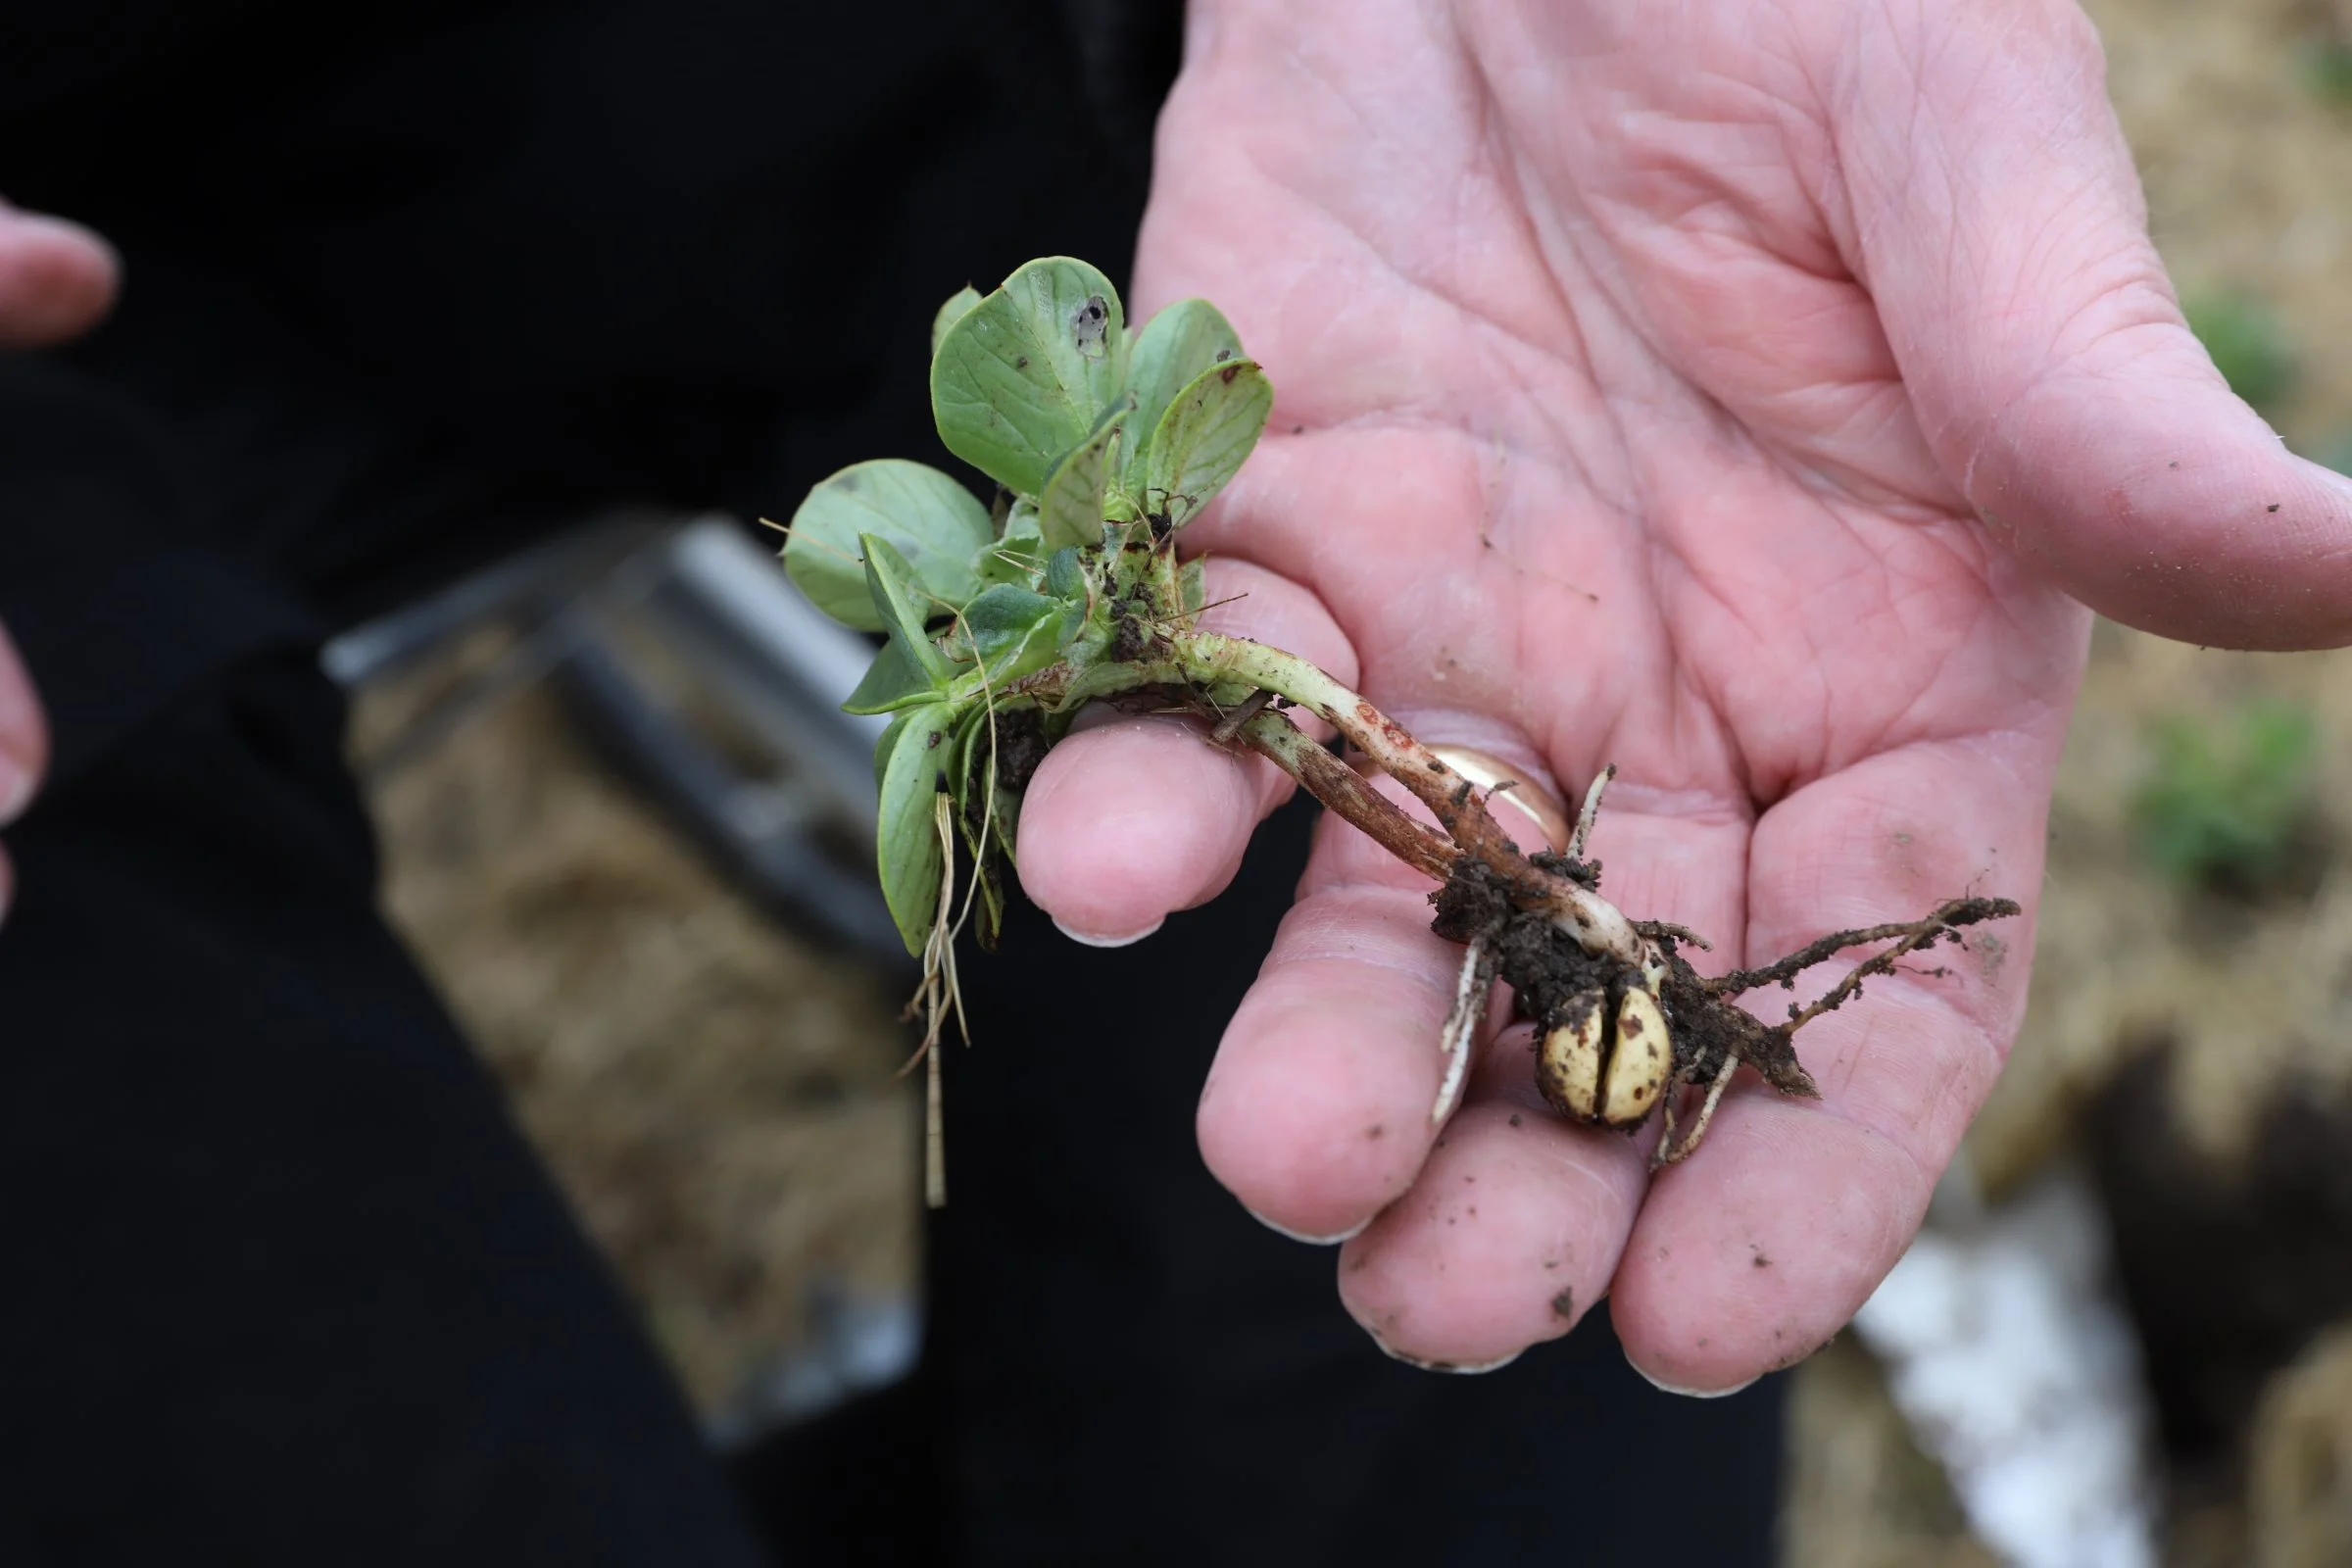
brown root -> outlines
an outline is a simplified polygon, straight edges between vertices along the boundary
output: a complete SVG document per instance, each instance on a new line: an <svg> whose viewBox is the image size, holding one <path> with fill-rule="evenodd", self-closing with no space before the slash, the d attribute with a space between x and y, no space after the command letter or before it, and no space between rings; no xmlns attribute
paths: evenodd
<svg viewBox="0 0 2352 1568"><path fill-rule="evenodd" d="M1616 999L1634 989L1653 989L1664 1010L1674 1044L1673 1086L1662 1099L1667 1130L1652 1158L1653 1166L1680 1162L1696 1150L1740 1066L1751 1067L1772 1089L1794 1098L1818 1099L1819 1090L1796 1056L1792 1037L1808 1023L1858 996L1865 978L1894 972L1901 957L1941 941L1959 941L1961 927L2021 912L2012 901L1982 898L1951 900L1921 920L1832 933L1772 964L1712 978L1699 975L1676 948L1705 945L1695 934L1667 922L1636 921L1633 928L1663 951L1662 972L1647 973L1610 953L1589 951L1564 929L1550 906L1523 904L1515 878L1465 852L1434 898L1436 934L1467 945L1513 990L1515 1012L1548 1033L1592 1008L1595 995ZM1810 1004L1790 1006L1786 1020L1769 1025L1732 1000L1765 984L1793 988L1797 975L1853 948L1884 942L1888 945L1853 965L1828 992ZM1565 857L1538 856L1532 866L1596 891L1598 866ZM1676 1128L1675 1089L1703 1088L1704 1101L1687 1133Z"/></svg>
<svg viewBox="0 0 2352 1568"><path fill-rule="evenodd" d="M1362 774L1302 732L1270 699L1275 673L1247 674L1252 694L1230 711L1213 710L1204 696L1206 674L1230 679L1254 655L1241 643L1209 638L1202 645L1222 657L1190 683L1152 688L1177 709L1200 713L1217 744L1240 743L1274 761L1317 799L1411 867L1439 882L1432 930L1467 949L1440 1047L1444 1061L1433 1118L1442 1122L1456 1103L1494 983L1511 986L1515 1011L1547 1035L1604 1001L1611 1018L1633 991L1655 997L1672 1040L1672 1082L1654 1103L1665 1106L1670 1128L1652 1163L1676 1163L1695 1151L1738 1069L1744 1064L1785 1096L1818 1099L1818 1089L1796 1056L1792 1038L1801 1027L1858 996L1867 977L1894 972L1903 956L1943 940L1957 941L1962 927L2022 912L2012 901L1978 897L1950 900L1922 919L1830 933L1774 963L1713 977L1700 976L1678 950L1710 946L1699 934L1667 921L1632 921L1599 895L1601 866L1584 853L1613 766L1592 781L1566 850L1526 856L1488 809L1488 794L1368 702L1339 688L1289 698L1321 715L1427 807L1444 832L1434 832L1378 792ZM1793 990L1797 975L1849 950L1880 943L1888 945L1854 965L1822 997L1769 1025L1733 1000L1769 984ZM1674 1136L1674 1102L1685 1087L1704 1088L1704 1102L1687 1135Z"/></svg>

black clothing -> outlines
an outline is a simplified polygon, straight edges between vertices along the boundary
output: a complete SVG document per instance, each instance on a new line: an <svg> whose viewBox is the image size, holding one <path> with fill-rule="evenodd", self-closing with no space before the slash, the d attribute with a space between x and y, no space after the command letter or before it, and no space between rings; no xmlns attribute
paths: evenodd
<svg viewBox="0 0 2352 1568"><path fill-rule="evenodd" d="M504 1106L373 910L370 831L339 763L340 697L307 658L277 654L234 664L89 761L10 841L24 890L0 942L9 1029L0 1059L0 1241L12 1280L0 1315L0 1558L7 1564L760 1564L764 1558L631 1313L511 1125Z"/></svg>
<svg viewBox="0 0 2352 1568"><path fill-rule="evenodd" d="M90 222L123 250L127 288L116 318L69 353L0 359L0 608L49 704L59 754L46 795L8 840L21 871L0 968L0 1563L727 1565L789 1562L1766 1562L1779 1445L1775 1385L1713 1405L1669 1399L1637 1383L1597 1320L1494 1377L1441 1379L1384 1362L1336 1304L1330 1257L1264 1233L1200 1170L1190 1128L1201 1072L1298 875L1305 814L1295 810L1254 854L1235 894L1133 951L1081 954L1024 915L997 959L965 966L983 1050L952 1054L956 1202L932 1225L931 1346L913 1384L749 1455L731 1494L621 1299L372 906L371 845L337 754L340 702L314 666L319 638L597 507L636 499L779 514L834 466L889 452L940 462L922 386L929 306L1052 250L1126 270L1153 105L1174 63L1172 4L884 0L853 8L711 0L292 5L270 0L37 6L0 24L0 195ZM1154 998L1113 1052L1082 1022L1134 986ZM1676 1509L1689 1452L1739 1477L1734 1493ZM1032 1001L1049 965L1063 1001Z"/></svg>

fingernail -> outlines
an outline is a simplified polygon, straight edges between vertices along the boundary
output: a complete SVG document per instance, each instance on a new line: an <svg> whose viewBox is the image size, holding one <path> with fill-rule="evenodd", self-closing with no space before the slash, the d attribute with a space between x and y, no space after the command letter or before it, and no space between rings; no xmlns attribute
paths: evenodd
<svg viewBox="0 0 2352 1568"><path fill-rule="evenodd" d="M1389 1358L1422 1371L1445 1374L1469 1376L1489 1373L1509 1365L1520 1357L1523 1351L1515 1351L1497 1359L1482 1363L1424 1360L1394 1349L1380 1341L1377 1335L1372 1335L1375 1344Z"/></svg>
<svg viewBox="0 0 2352 1568"><path fill-rule="evenodd" d="M1053 922L1063 935L1080 944L1096 949L1119 949L1136 944L1155 933L1165 923L1163 917L1137 931L1123 935L1104 935L1080 931L1056 917Z"/></svg>
<svg viewBox="0 0 2352 1568"><path fill-rule="evenodd" d="M1753 1377L1730 1387L1714 1390L1703 1390L1680 1387L1652 1375L1644 1369L1628 1354L1626 1360L1647 1383L1665 1393L1693 1399L1717 1399L1735 1395L1753 1385L1759 1378Z"/></svg>
<svg viewBox="0 0 2352 1568"><path fill-rule="evenodd" d="M21 815L31 800L37 781L35 774L4 751L0 751L0 824L11 822Z"/></svg>
<svg viewBox="0 0 2352 1568"><path fill-rule="evenodd" d="M1319 1236L1302 1233L1284 1226L1245 1206L1245 1210L1265 1227L1290 1240L1311 1246L1335 1246L1340 1245L1361 1234L1372 1221L1369 1217L1339 1233L1326 1236Z"/></svg>
<svg viewBox="0 0 2352 1568"><path fill-rule="evenodd" d="M21 209L12 209L4 215L10 225L21 231L33 230L70 238L77 242L94 244L111 251L111 247L97 231L77 221L45 213L28 212Z"/></svg>

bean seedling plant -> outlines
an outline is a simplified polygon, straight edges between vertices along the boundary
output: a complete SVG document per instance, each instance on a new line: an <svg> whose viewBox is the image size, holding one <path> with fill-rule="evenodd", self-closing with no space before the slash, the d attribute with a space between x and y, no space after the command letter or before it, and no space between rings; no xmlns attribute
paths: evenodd
<svg viewBox="0 0 2352 1568"><path fill-rule="evenodd" d="M1705 977L1683 955L1704 939L1668 922L1631 918L1605 899L1586 842L1613 768L1592 780L1569 844L1525 854L1490 813L1490 795L1358 694L1305 659L1201 627L1202 567L1177 550L1180 532L1239 471L1267 423L1274 388L1216 308L1198 298L1171 305L1132 333L1109 279L1080 261L1054 257L1026 264L989 295L963 288L935 317L930 388L943 444L999 485L992 508L943 471L900 459L859 463L819 483L795 514L783 556L791 576L821 610L886 640L846 710L892 716L877 748L879 871L887 904L924 977L916 997L931 1083L930 1200L942 1200L937 1053L950 1014L961 1019L955 944L967 924L989 949L1001 923L1022 792L1040 760L1090 702L1193 715L1206 744L1245 749L1270 760L1324 805L1435 883L1433 930L1463 948L1453 1005L1435 1046L1444 1060L1432 1120L1453 1110L1498 979L1537 1030L1536 1074L1545 1101L1570 1118L1630 1131L1662 1113L1656 1164L1690 1155L1740 1063L1788 1096L1817 1095L1791 1045L1801 1026L1858 995L1862 981L1973 923L2019 912L2006 899L1959 897L1918 920L1831 933L1774 964ZM1821 997L1769 1025L1733 1002L1854 948L1885 943ZM1398 781L1436 823L1418 820L1295 721L1294 712L1319 717L1369 766ZM1688 1090L1701 1091L1695 1114L1676 1128Z"/></svg>

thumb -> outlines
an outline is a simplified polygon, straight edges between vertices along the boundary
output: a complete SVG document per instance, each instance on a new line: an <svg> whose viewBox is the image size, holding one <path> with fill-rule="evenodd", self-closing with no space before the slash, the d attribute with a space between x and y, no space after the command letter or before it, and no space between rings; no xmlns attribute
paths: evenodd
<svg viewBox="0 0 2352 1568"><path fill-rule="evenodd" d="M0 201L0 351L44 347L71 339L93 326L113 305L121 266L111 246L89 229L59 219L22 212Z"/></svg>
<svg viewBox="0 0 2352 1568"><path fill-rule="evenodd" d="M2245 648L2329 647L2352 641L2352 481L2292 455L2258 415L2231 392L2186 325L2150 239L2136 171L2104 91L2104 63L2095 31L2073 4L2025 0L1944 7L1924 3L1870 9L1838 115L1856 270L1873 293L1921 424L1944 471L1998 539L2078 599L2115 619L2186 642Z"/></svg>

